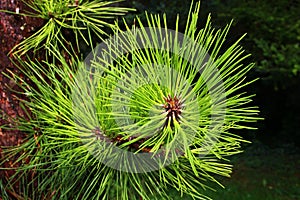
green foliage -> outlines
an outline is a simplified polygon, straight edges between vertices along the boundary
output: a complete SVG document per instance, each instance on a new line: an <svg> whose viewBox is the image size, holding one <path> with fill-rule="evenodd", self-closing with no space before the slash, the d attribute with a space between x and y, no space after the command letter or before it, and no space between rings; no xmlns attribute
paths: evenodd
<svg viewBox="0 0 300 200"><path fill-rule="evenodd" d="M104 30L105 27L113 27L114 25L112 21L111 24L108 20L114 18L119 15L123 15L127 12L134 9L118 7L113 5L123 0L110 1L96 0L91 1L85 0L73 1L73 3L69 0L40 0L30 1L22 0L26 5L34 11L26 11L23 13L17 13L6 11L5 12L22 15L24 16L38 18L44 20L42 27L37 31L17 45L11 50L16 54L24 54L30 50L34 50L35 51L45 47L52 47L56 48L62 45L70 45L71 41L68 39L75 37L75 41L77 49L80 50L79 46L79 42L82 41L89 45L93 45L90 34L94 34L99 38L103 37L106 33ZM71 32L74 35L70 35Z"/></svg>
<svg viewBox="0 0 300 200"><path fill-rule="evenodd" d="M288 86L294 83L287 81L299 75L300 67L300 44L300 25L299 12L300 4L295 1L287 1L283 0L274 2L275 1L242 1L230 0L225 3L221 1L216 1L215 13L220 17L218 18L219 23L224 23L229 18L235 18L236 24L235 30L247 30L248 36L244 44L253 55L253 57L257 63L256 71L262 75L265 79L264 83L271 85L276 89L290 87Z"/></svg>
<svg viewBox="0 0 300 200"><path fill-rule="evenodd" d="M181 195L186 194L196 199L209 199L203 191L197 188L211 189L208 183L220 184L214 176L230 176L232 166L227 163L228 157L241 152L240 145L244 140L239 136L231 133L233 129L253 129L247 124L258 120L258 108L250 105L253 96L240 90L254 81L245 81L245 76L254 64L243 64L248 57L239 43L242 37L221 52L230 28L230 24L223 29L213 29L209 16L205 26L202 30L197 29L200 5L196 3L195 8L190 10L185 27L185 37L181 38L179 34L179 17L175 21L176 31L167 32L168 25L166 16L147 14L145 24L137 17L137 26L132 28L125 22L126 34L115 24L113 40L103 41L109 48L100 54L93 54L94 58L89 66L74 55L71 60L66 60L54 42L50 42L46 47L48 51L55 59L49 59L42 62L31 60L24 61L19 58L22 73L30 79L30 83L17 76L13 77L28 98L21 103L30 110L29 119L18 119L18 128L29 135L25 142L11 150L9 156L20 155L17 161L26 161L10 181L21 180L20 194L35 199L42 199L46 197L54 199L148 199L152 196L156 199L171 199L168 195L168 186L176 189ZM80 28L61 26L80 32ZM147 160L135 158L147 154ZM140 41L146 48L139 50ZM128 53L124 54L120 47L124 48ZM86 43L92 40L89 34ZM49 19L56 22L56 16ZM97 53L97 49L93 49L93 53ZM153 162L157 168L153 170ZM50 37L51 41L57 37Z"/></svg>
<svg viewBox="0 0 300 200"><path fill-rule="evenodd" d="M299 101L300 97L299 93L300 77L299 69L300 57L300 51L299 47L300 41L300 25L299 12L300 6L299 1L288 1L284 0L274 1L245 1L230 0L222 1L216 0L205 8L214 13L215 24L225 24L228 19L234 18L234 25L232 31L233 37L241 32L247 32L247 36L242 43L245 48L252 54L257 66L249 75L253 77L260 77L260 80L253 85L252 89L257 95L257 101L261 108L262 115L266 120L260 124L260 131L257 136L263 141L271 145L280 145L286 142L300 144L299 141L300 136L299 131L294 131L299 129L299 114L300 110Z"/></svg>
<svg viewBox="0 0 300 200"><path fill-rule="evenodd" d="M272 85L275 88L288 87L290 82L286 81L299 75L300 68L299 63L300 23L298 11L300 6L296 1L288 1L284 0L278 1L248 1L228 0L224 1L216 0L211 1L202 1L202 13L212 13L215 27L223 26L229 20L234 19L234 25L230 41L242 32L247 32L247 36L243 42L243 46L253 55L253 59L257 64L255 71L265 79L264 84ZM156 1L146 2L137 0L132 2L138 11L147 9L150 13L161 12L167 12L169 21L176 21L176 14L185 14L188 10L185 1L173 1L167 2ZM179 23L179 30L184 30L185 24L183 23ZM143 13L138 13L143 20L145 17ZM129 15L125 17L131 19Z"/></svg>
<svg viewBox="0 0 300 200"><path fill-rule="evenodd" d="M0 186L1 198L5 200L8 199L9 199L8 195L5 189L5 185L2 181L1 179L0 182Z"/></svg>

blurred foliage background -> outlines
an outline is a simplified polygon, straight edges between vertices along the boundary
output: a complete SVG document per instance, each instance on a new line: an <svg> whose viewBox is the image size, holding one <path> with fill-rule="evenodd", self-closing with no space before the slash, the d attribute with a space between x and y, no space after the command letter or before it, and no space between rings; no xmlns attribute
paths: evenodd
<svg viewBox="0 0 300 200"><path fill-rule="evenodd" d="M291 144L300 147L300 47L300 19L299 15L300 5L300 0L280 0L276 1L266 0L202 0L201 5L201 16L203 24L208 14L212 15L213 26L217 28L223 27L233 19L233 24L228 40L232 42L247 32L246 38L242 42L242 44L248 52L252 54L251 61L256 63L255 69L250 72L250 78L254 78L259 77L260 79L250 86L248 92L257 94L254 103L260 107L261 115L265 120L258 123L258 131L245 134L242 135L250 140L256 139L271 147L277 147L283 144ZM179 29L184 32L185 22L191 0L184 1L180 0L156 0L146 1L140 0L130 1L128 0L124 3L138 10L134 13L127 15L126 20L134 24L133 18L135 14L139 15L143 20L145 13L145 9L149 13L166 13L170 25L175 23L176 18L179 13L181 25ZM203 25L200 19L199 28ZM176 27L169 26L171 29Z"/></svg>

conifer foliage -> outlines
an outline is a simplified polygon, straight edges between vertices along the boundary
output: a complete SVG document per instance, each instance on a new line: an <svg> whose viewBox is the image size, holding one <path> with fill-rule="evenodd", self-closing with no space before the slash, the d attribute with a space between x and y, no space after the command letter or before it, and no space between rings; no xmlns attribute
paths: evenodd
<svg viewBox="0 0 300 200"><path fill-rule="evenodd" d="M30 84L15 76L16 81L29 99L21 101L30 111L27 116L31 120L19 119L18 128L29 136L23 144L10 150L10 156L19 155L19 161L24 161L24 165L17 169L17 175L10 181L21 181L20 193L34 199L50 198L59 199L168 199L168 189L173 186L181 195L186 194L196 199L209 199L201 189L210 189L208 181L219 184L214 175L230 176L232 167L228 162L228 157L241 152L240 144L245 141L238 135L231 133L235 129L251 129L248 123L258 120L258 109L250 103L253 96L245 93L242 89L255 80L246 80L246 74L254 65L245 63L245 59L250 55L245 55L243 49L239 44L240 39L229 46L224 45L231 24L222 29L212 28L209 15L205 27L201 29L196 28L201 4L197 3L191 6L185 32L180 34L178 30L169 30L165 15L148 14L146 24L136 17L137 24L131 28L124 20L126 30L122 30L117 23L112 26L114 34L95 47L84 61L74 55L68 62L54 44L50 43L46 48L53 58L40 62L33 60L24 61L20 60L22 72L30 79ZM66 27L80 32L81 28L75 28L75 22ZM74 15L80 14L80 3ZM53 16L49 19L55 21L58 17ZM63 25L65 20L56 23ZM86 42L92 40L90 35ZM91 24L99 22L91 20ZM176 28L180 19L178 16Z"/></svg>

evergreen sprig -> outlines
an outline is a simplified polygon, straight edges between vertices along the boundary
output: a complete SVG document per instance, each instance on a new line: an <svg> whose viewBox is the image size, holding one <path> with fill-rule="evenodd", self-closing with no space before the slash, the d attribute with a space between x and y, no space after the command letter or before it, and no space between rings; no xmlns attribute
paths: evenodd
<svg viewBox="0 0 300 200"><path fill-rule="evenodd" d="M133 9L115 6L115 5L123 0L106 1L100 0L95 0L91 1L85 0L72 1L68 0L38 0L30 1L22 0L22 2L30 8L22 12L18 13L4 10L4 12L21 15L22 16L35 18L43 20L43 24L37 31L14 47L11 51L16 55L17 54L23 55L30 50L34 50L34 52L42 48L47 47L46 49L53 46L53 47L57 48L57 46L70 44L71 42L75 42L78 50L80 50L79 46L79 42L84 42L88 45L92 45L94 44L91 38L91 34L95 35L100 38L104 37L106 34L105 27L112 28L114 25L113 21L109 23L109 19L113 19L117 16L121 16L125 14L129 11L135 10ZM75 41L71 41L68 39L75 37ZM74 35L68 35L68 33L72 33Z"/></svg>
<svg viewBox="0 0 300 200"><path fill-rule="evenodd" d="M22 61L22 72L31 80L30 84L17 77L15 81L23 89L29 100L21 101L30 111L30 120L19 120L19 129L29 135L26 141L20 146L13 149L11 155L17 152L22 153L17 161L26 161L12 180L23 181L24 188L20 189L23 194L35 199L40 199L46 196L55 199L148 199L168 199L168 188L172 187L179 191L181 195L185 193L196 199L210 199L198 189L210 189L207 180L219 184L213 175L230 176L232 166L228 162L228 157L241 152L241 142L245 142L240 136L232 133L233 129L251 129L248 123L258 120L258 109L250 104L252 96L245 93L242 89L254 81L246 81L246 74L254 65L244 63L247 56L239 43L240 39L224 50L224 44L231 24L220 30L213 29L208 16L205 28L198 30L197 23L200 6L198 2L193 10L191 6L184 37L176 30L171 32L167 28L166 16L147 14L147 23L143 24L137 17L138 27L130 28L127 24L125 32L115 24L115 36L103 42L104 47L95 49L85 63L74 57L70 63L52 45L48 50L56 59L41 63L35 60ZM30 173L31 180L27 181Z"/></svg>

